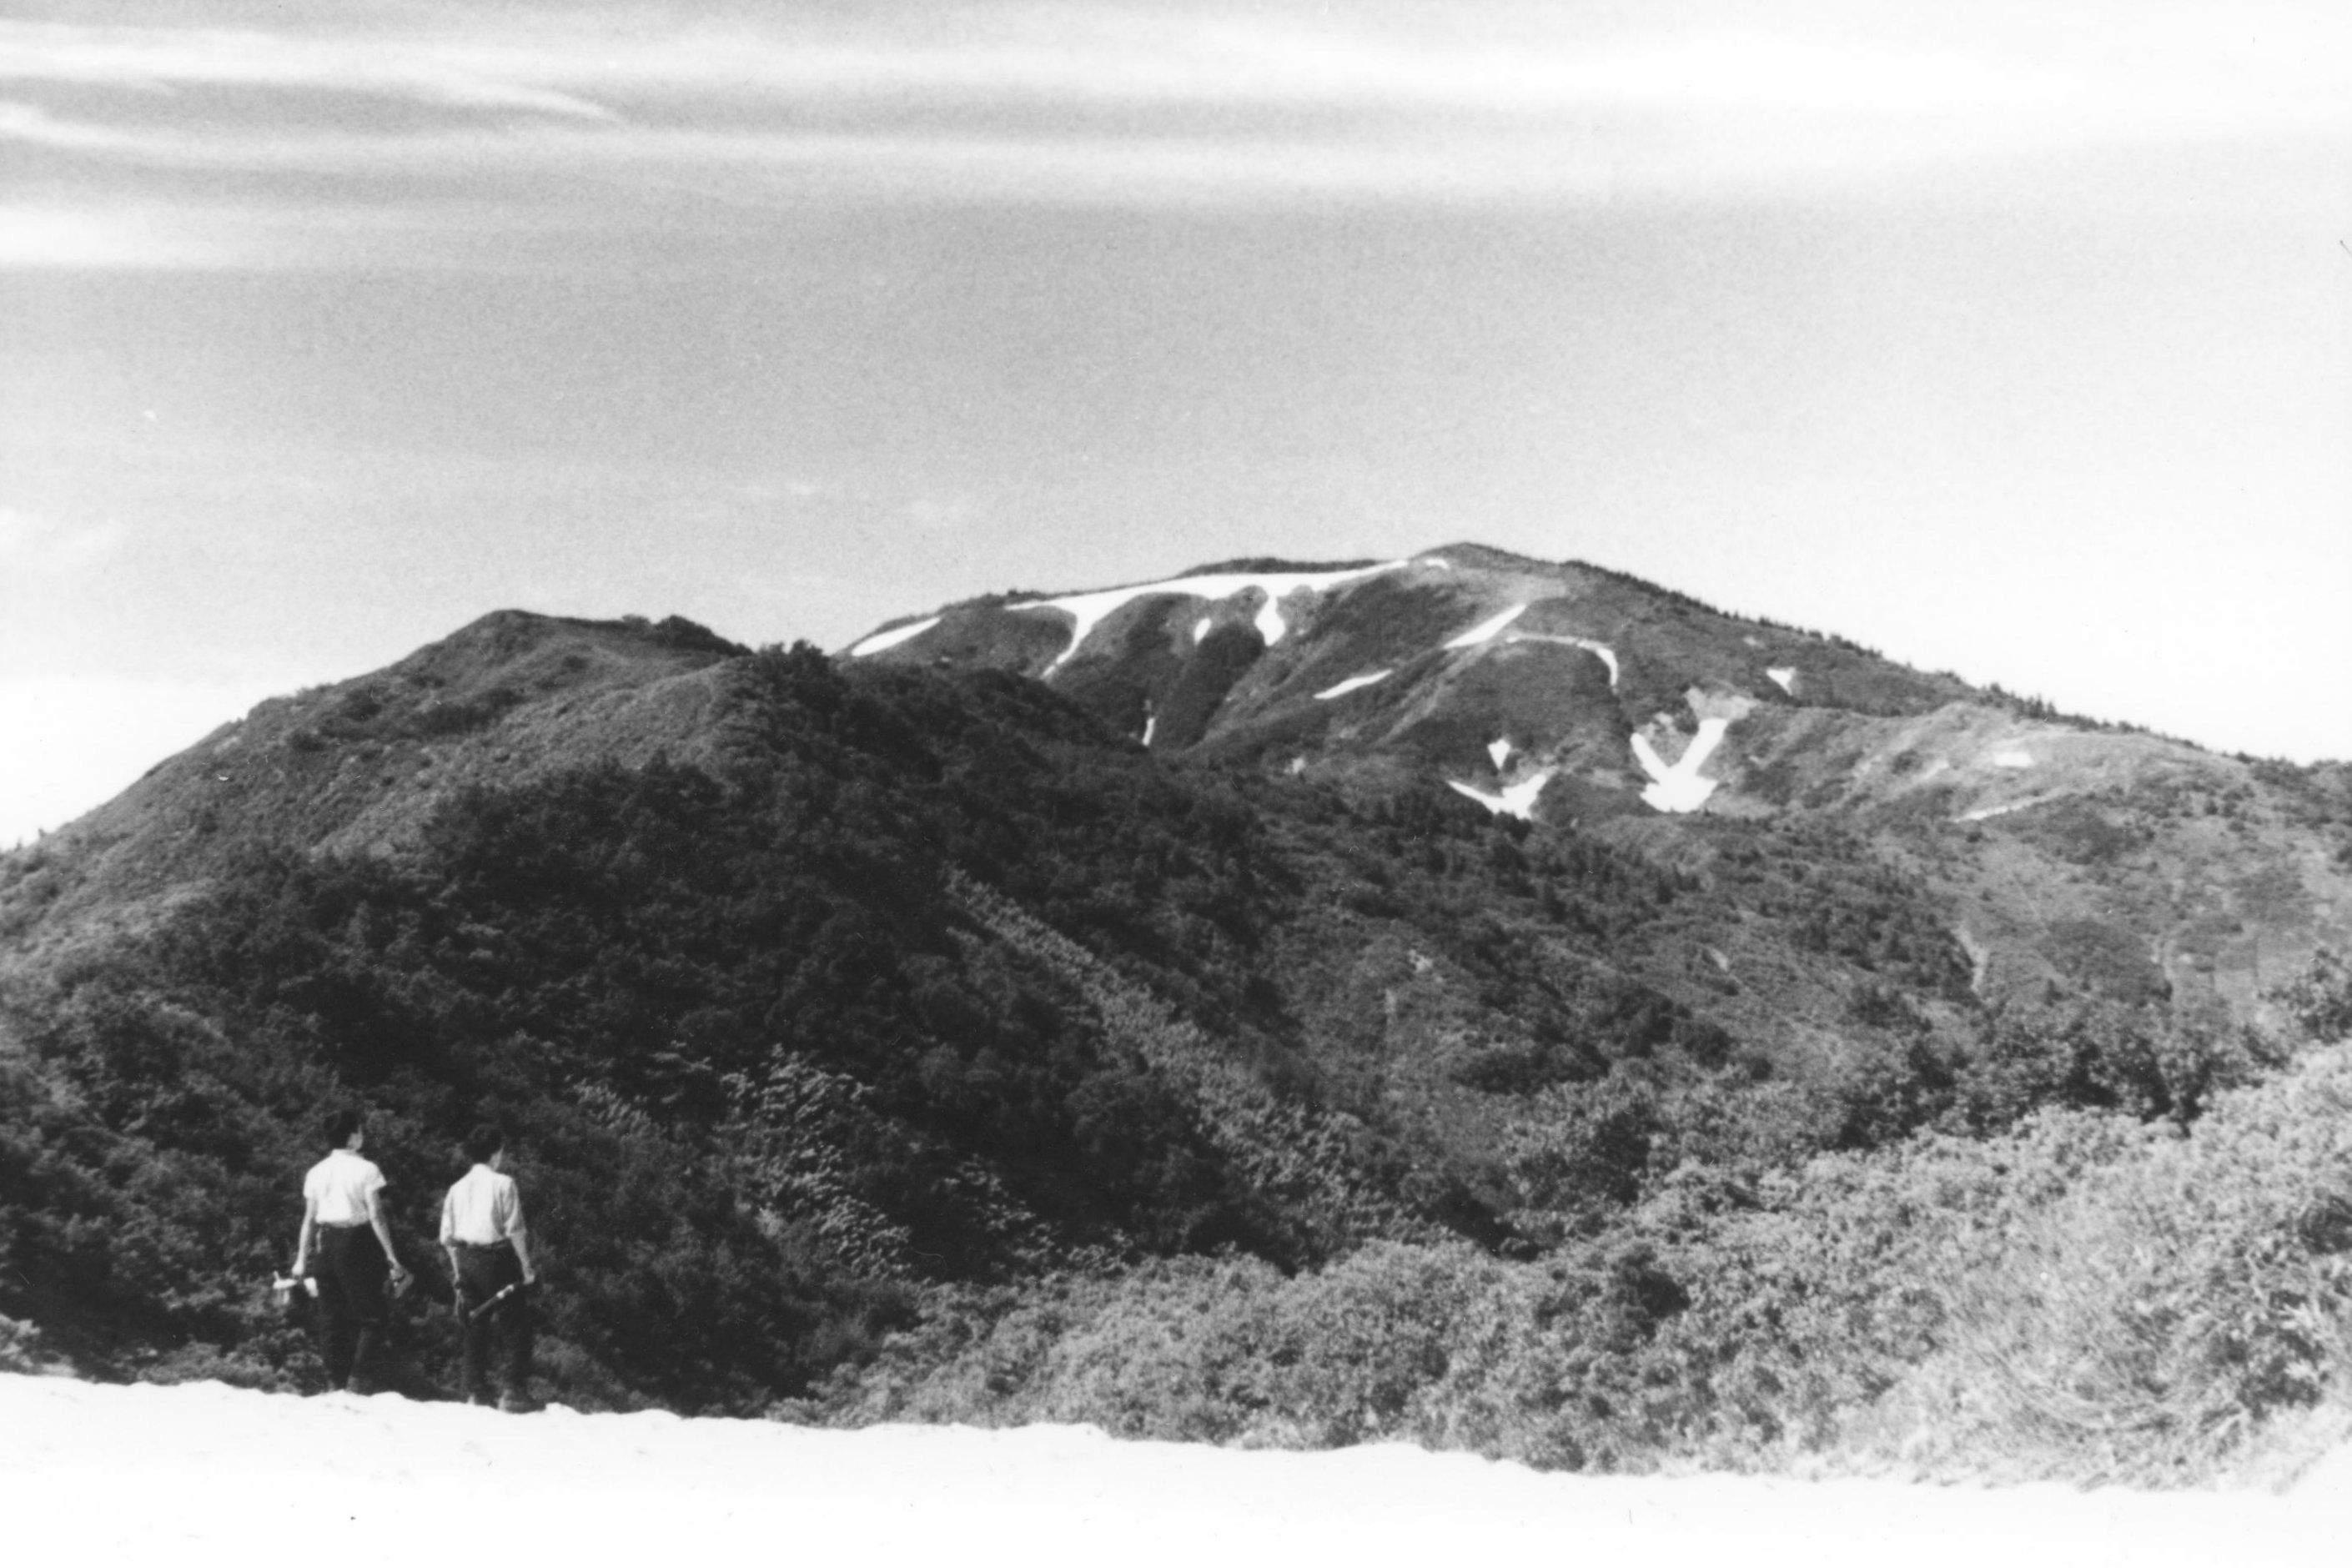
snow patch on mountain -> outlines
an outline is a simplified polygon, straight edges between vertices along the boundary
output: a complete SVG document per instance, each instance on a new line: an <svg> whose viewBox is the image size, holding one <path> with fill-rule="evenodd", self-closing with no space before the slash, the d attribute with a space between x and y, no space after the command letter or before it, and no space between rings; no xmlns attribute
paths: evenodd
<svg viewBox="0 0 2352 1568"><path fill-rule="evenodd" d="M1564 634L1513 632L1506 640L1512 642L1547 642L1573 647L1596 654L1608 668L1612 689L1617 689L1621 673L1619 660L1613 649L1607 645L1587 638ZM1443 645L1445 649L1455 650L1479 646L1502 637L1531 605L1523 602L1484 621Z"/></svg>
<svg viewBox="0 0 2352 1568"><path fill-rule="evenodd" d="M1700 775L1699 769L1721 742L1729 726L1727 718L1701 717L1697 732L1673 765L1665 763L1645 732L1634 732L1631 745L1641 766L1653 782L1641 793L1643 801L1661 812L1685 813L1697 810L1717 788L1717 782Z"/></svg>
<svg viewBox="0 0 2352 1568"><path fill-rule="evenodd" d="M1388 678L1393 671L1388 668L1349 678L1314 695L1317 700L1329 700L1350 692L1377 683Z"/></svg>
<svg viewBox="0 0 2352 1568"><path fill-rule="evenodd" d="M2028 752L2011 749L1996 753L1991 760L1993 766L2005 769L2023 769L2034 766L2034 759Z"/></svg>
<svg viewBox="0 0 2352 1568"><path fill-rule="evenodd" d="M1269 647L1281 640L1289 628L1280 610L1284 600L1296 593L1325 590L1345 582L1402 569L1411 562L1401 560L1366 567L1316 573L1248 573L1212 574L1005 605L1013 611L1056 610L1070 615L1075 623L1070 642L1047 668L1047 674L1074 657L1101 620L1139 598L1157 595L1178 595L1220 602L1255 588L1265 598L1254 622Z"/></svg>
<svg viewBox="0 0 2352 1568"><path fill-rule="evenodd" d="M2019 800L1976 808L1962 814L1953 820L1962 823L1975 823L2021 811L2059 798L2063 792L2053 792L2031 796Z"/></svg>
<svg viewBox="0 0 2352 1568"><path fill-rule="evenodd" d="M1795 667L1778 667L1766 669L1767 676L1782 688L1784 691L1793 695L1793 684L1797 672Z"/></svg>
<svg viewBox="0 0 2352 1568"><path fill-rule="evenodd" d="M1423 566L1442 570L1451 570L1452 566L1450 562L1443 558L1430 557L1423 558L1413 563Z"/></svg>
<svg viewBox="0 0 2352 1568"><path fill-rule="evenodd" d="M1193 639L1196 643L1204 639L1213 626L1213 617L1203 616L1195 622L1192 630Z"/></svg>
<svg viewBox="0 0 2352 1568"><path fill-rule="evenodd" d="M1542 790L1553 775L1553 770L1544 770L1507 786L1497 795L1462 782L1447 780L1449 786L1498 816L1507 815L1531 821L1533 808Z"/></svg>
<svg viewBox="0 0 2352 1568"><path fill-rule="evenodd" d="M1620 664L1614 650L1607 645L1590 639L1569 635L1518 632L1512 635L1507 640L1515 642L1547 642L1573 647L1594 654L1601 659L1609 670L1610 683L1612 691L1618 688L1620 677Z"/></svg>
<svg viewBox="0 0 2352 1568"><path fill-rule="evenodd" d="M1476 626L1443 645L1446 649L1459 649L1477 646L1492 639L1520 616L1530 606L1523 602Z"/></svg>
<svg viewBox="0 0 2352 1568"><path fill-rule="evenodd" d="M1611 647L1593 640L1572 637L1561 639L1594 654L1603 661L1609 671L1610 684L1612 690L1619 687L1620 668L1617 656Z"/></svg>
<svg viewBox="0 0 2352 1568"><path fill-rule="evenodd" d="M1156 714L1147 716L1147 721L1140 738L1140 744L1147 748L1150 745L1156 731Z"/></svg>
<svg viewBox="0 0 2352 1568"><path fill-rule="evenodd" d="M933 617L877 633L854 645L849 651L853 658L863 658L882 652L913 639L939 625L941 617Z"/></svg>
<svg viewBox="0 0 2352 1568"><path fill-rule="evenodd" d="M1494 764L1498 771L1503 767L1515 749L1512 742L1507 738L1498 738L1488 745L1487 751Z"/></svg>

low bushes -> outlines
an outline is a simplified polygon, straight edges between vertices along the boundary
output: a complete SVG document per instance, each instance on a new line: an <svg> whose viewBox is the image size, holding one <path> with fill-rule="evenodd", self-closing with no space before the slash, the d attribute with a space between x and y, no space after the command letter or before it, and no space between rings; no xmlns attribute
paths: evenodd
<svg viewBox="0 0 2352 1568"><path fill-rule="evenodd" d="M1682 1291L1639 1247L1515 1267L1456 1244L1381 1243L1371 1245L1320 1271L1286 1278L1260 1259L1166 1259L1115 1278L1067 1278L1017 1300L966 1292L934 1304L922 1331L890 1342L877 1364L786 1413L850 1424L883 1419L1091 1423L1119 1436L1318 1448L1389 1437L1514 1458L1551 1468L1636 1468L1659 1452L1673 1415L1655 1395L1673 1387L1640 1352L1683 1302Z"/></svg>
<svg viewBox="0 0 2352 1568"><path fill-rule="evenodd" d="M2315 1053L2272 1082L2227 1093L2192 1131L2098 1110L2046 1109L1995 1139L1927 1132L1891 1151L1826 1155L1749 1184L1688 1164L1601 1237L1517 1265L1454 1244L1379 1243L1295 1277L1247 1257L1169 1258L1119 1275L1066 1275L1028 1290L935 1292L919 1328L887 1341L875 1364L781 1412L801 1420L1087 1421L1120 1436L1312 1447L1391 1437L1562 1468L1646 1469L1662 1466L1888 1468L1947 1476L2193 1482L2242 1457L2275 1416L2346 1398L2352 1350L2352 1046Z"/></svg>
<svg viewBox="0 0 2352 1568"><path fill-rule="evenodd" d="M2277 1080L2226 1098L2187 1135L2151 1134L2124 1158L2100 1163L2051 1202L2014 1217L1988 1258L1967 1268L1947 1262L1935 1278L1948 1317L1936 1353L1909 1382L1900 1406L1916 1423L1911 1451L1935 1468L2098 1479L2187 1482L2210 1475L2242 1451L2273 1416L2327 1401L2343 1404L2352 1356L2352 1052L2337 1047Z"/></svg>

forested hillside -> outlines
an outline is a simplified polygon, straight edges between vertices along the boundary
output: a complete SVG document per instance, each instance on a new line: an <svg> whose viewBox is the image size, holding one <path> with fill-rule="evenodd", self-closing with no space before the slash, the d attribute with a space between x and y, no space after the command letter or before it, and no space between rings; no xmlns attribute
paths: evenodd
<svg viewBox="0 0 2352 1568"><path fill-rule="evenodd" d="M554 1316L584 1367L650 1397L757 1404L904 1311L910 1279L1002 1277L1055 1262L1234 1246L1295 1268L1374 1234L1501 1233L1490 1179L1381 1097L1378 1068L1319 1047L1340 1006L1325 1002L1309 1029L1296 997L1339 988L1317 973L1331 900L1350 897L1488 988L1543 990L1535 1032L1560 1049L1570 1005L1483 927L1463 941L1446 917L1493 904L1516 846L1467 808L1417 797L1365 816L1322 791L1171 775L1030 682L871 672L849 681L807 649L737 659L726 671L710 765L586 761L507 788L475 784L450 795L396 850L315 848L254 818L210 827L233 846L135 931L86 935L51 962L20 961L10 976L11 1307L99 1360L191 1341L268 1358L290 1350L251 1316L252 1287L286 1249L288 1197L322 1106L367 1105L415 1235L468 1120L501 1114L530 1149L544 1228L571 1280ZM1672 899L1672 880L1625 858L1588 851L1545 900L1520 888L1529 924L1605 931ZM1601 1005L1622 1025L1592 1032L1558 1068L1587 1073L1696 1026L1666 1000L1625 981ZM11 918L22 931L77 900L75 855L64 847L11 864ZM1412 865L1391 874L1355 839L1364 830L1416 846ZM280 742L298 755L319 745L304 724ZM1347 885L1364 861L1388 891Z"/></svg>
<svg viewBox="0 0 2352 1568"><path fill-rule="evenodd" d="M1321 1444L1391 1432L1570 1466L1641 1466L1675 1454L1745 1461L1833 1439L1939 1361L2056 1209L2210 1119L2304 1116L2341 1074L2295 1056L2343 1029L2343 976L2324 960L2260 1027L2094 984L1989 1000L1927 867L1827 815L1694 816L1668 836L1499 815L1409 771L1337 773L1155 754L1050 687L1018 674L742 650L682 622L593 625L500 616L368 679L268 704L80 826L0 862L0 1308L92 1373L305 1386L317 1363L260 1289L288 1258L321 1112L364 1108L404 1251L433 1275L429 1228L465 1128L488 1114L509 1127L547 1262L545 1372L559 1399L835 1419L1084 1417L1130 1432ZM2339 1246L2326 1138L2305 1121L2278 1156L2243 1131L2220 1183L2256 1182L2267 1208L2213 1219L2271 1295L2211 1350L2281 1408L2322 1399L2338 1375L2313 1273ZM420 1395L451 1384L446 1313L421 1295L405 1305L395 1382Z"/></svg>

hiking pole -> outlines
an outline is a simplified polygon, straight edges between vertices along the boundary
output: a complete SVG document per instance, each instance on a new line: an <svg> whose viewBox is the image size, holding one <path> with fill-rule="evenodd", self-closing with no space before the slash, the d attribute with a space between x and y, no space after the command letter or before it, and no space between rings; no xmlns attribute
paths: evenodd
<svg viewBox="0 0 2352 1568"><path fill-rule="evenodd" d="M467 1312L466 1317L468 1321L478 1320L499 1307L509 1299L524 1290L528 1282L518 1281L503 1288L478 1306Z"/></svg>

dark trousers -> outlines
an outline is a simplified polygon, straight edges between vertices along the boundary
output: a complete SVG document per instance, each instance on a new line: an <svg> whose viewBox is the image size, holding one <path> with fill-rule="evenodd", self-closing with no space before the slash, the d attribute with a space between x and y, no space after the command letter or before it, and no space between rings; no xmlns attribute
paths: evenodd
<svg viewBox="0 0 2352 1568"><path fill-rule="evenodd" d="M331 1389L344 1389L354 1375L363 1375L373 1348L382 1337L386 1310L383 1288L389 1267L381 1244L368 1226L320 1226L313 1278L318 1281L322 1351Z"/></svg>
<svg viewBox="0 0 2352 1568"><path fill-rule="evenodd" d="M522 1282L522 1268L511 1247L503 1243L491 1247L459 1246L455 1249L457 1266L457 1300L462 1326L462 1377L468 1397L488 1394L488 1357L494 1337L499 1349L500 1393L519 1396L528 1395L534 1348L534 1327L527 1292L519 1290L485 1311L477 1311L509 1286Z"/></svg>

